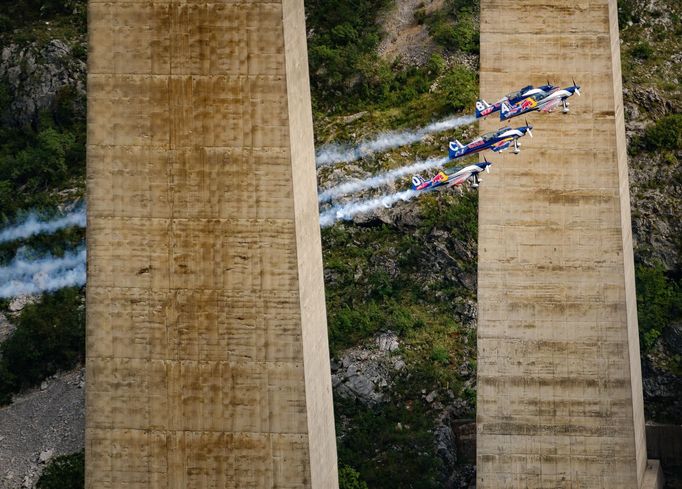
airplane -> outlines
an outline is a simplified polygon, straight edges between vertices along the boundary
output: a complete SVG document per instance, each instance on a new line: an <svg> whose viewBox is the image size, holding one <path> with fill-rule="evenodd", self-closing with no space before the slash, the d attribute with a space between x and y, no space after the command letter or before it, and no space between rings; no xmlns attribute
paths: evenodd
<svg viewBox="0 0 682 489"><path fill-rule="evenodd" d="M548 80L547 86L546 84L536 88L531 85L529 85L517 91L508 94L492 105L488 104L483 98L476 101L475 108L476 108L475 113L476 118L486 117L495 112L500 111L503 103L507 102L513 105L531 96L537 95L546 94L554 90L559 87L551 85Z"/></svg>
<svg viewBox="0 0 682 489"><path fill-rule="evenodd" d="M463 167L458 167L446 170L442 170L428 181L419 175L412 176L412 190L423 191L432 190L442 186L452 187L461 185L468 180L471 180L471 186L476 189L479 185L480 181L478 174L485 170L488 174L491 163L484 158L484 162L470 165Z"/></svg>
<svg viewBox="0 0 682 489"><path fill-rule="evenodd" d="M506 150L513 141L514 147L514 154L520 153L520 144L517 139L528 133L532 139L532 127L526 122L525 126L514 128L507 126L502 128L497 131L486 133L476 138L465 146L456 140L449 143L449 158L452 160L488 149L497 152Z"/></svg>
<svg viewBox="0 0 682 489"><path fill-rule="evenodd" d="M543 112L552 112L559 104L563 104L563 114L569 113L569 105L567 98L571 97L574 93L580 96L579 86L573 80L573 86L562 89L557 89L547 94L536 94L521 101L514 104L510 104L506 101L502 103L502 107L500 111L500 120L506 120L536 110Z"/></svg>

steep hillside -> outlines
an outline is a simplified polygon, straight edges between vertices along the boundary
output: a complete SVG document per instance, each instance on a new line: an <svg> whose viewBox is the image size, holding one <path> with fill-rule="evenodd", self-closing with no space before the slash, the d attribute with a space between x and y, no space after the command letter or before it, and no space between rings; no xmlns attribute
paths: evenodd
<svg viewBox="0 0 682 489"><path fill-rule="evenodd" d="M659 0L651 2L639 0L622 0L618 3L622 43L621 47L626 125L629 159L632 218L636 268L639 318L644 379L645 407L648 420L682 423L682 220L682 88L682 4L674 0Z"/></svg>

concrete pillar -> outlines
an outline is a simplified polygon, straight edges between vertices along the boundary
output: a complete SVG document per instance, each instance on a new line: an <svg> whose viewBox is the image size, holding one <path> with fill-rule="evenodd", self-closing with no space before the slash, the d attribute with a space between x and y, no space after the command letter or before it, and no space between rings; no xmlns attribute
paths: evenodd
<svg viewBox="0 0 682 489"><path fill-rule="evenodd" d="M521 155L490 156L493 173L481 184L479 214L477 468L478 488L640 488L647 466L631 234L628 174L624 126L616 0L481 0L481 95L490 102L529 83L570 85L573 77L581 86L582 97L573 96L570 114L530 114L534 138L524 137ZM504 124L491 115L481 126L482 131L497 129ZM512 127L525 124L522 117L511 120Z"/></svg>
<svg viewBox="0 0 682 489"><path fill-rule="evenodd" d="M88 222L86 488L337 488L336 456L317 199L303 4L302 0L273 0L268 2L108 1L89 1L88 152Z"/></svg>

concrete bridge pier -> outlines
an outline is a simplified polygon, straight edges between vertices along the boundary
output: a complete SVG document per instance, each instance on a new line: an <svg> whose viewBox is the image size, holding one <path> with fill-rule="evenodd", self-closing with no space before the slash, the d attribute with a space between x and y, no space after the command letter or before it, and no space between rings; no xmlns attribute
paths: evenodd
<svg viewBox="0 0 682 489"><path fill-rule="evenodd" d="M88 212L86 487L94 489L137 488L337 488L336 451L329 362L303 4L302 0L231 2L139 0L89 1L88 132L87 160Z"/></svg>
<svg viewBox="0 0 682 489"><path fill-rule="evenodd" d="M529 114L535 139L525 137L520 155L491 156L494 172L480 188L478 297L479 303L477 432L477 489L536 488L637 489L656 482L656 476L647 475L647 466L638 334L616 0L481 0L481 96L490 102L529 83L571 85L573 79L582 86L582 97L572 97L569 114ZM481 124L482 131L492 130L504 125L493 115ZM522 116L511 121L512 126L524 125Z"/></svg>

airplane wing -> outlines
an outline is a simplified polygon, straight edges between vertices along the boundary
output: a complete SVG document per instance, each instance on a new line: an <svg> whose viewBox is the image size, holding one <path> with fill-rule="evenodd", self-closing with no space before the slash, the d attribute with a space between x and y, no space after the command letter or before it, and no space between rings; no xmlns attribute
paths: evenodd
<svg viewBox="0 0 682 489"><path fill-rule="evenodd" d="M467 179L471 177L472 173L472 172L468 171L464 173L459 175L454 179L448 182L448 187L458 186L464 183Z"/></svg>
<svg viewBox="0 0 682 489"><path fill-rule="evenodd" d="M559 105L561 104L561 99L557 98L540 107L538 111L545 112L549 112L551 111Z"/></svg>

